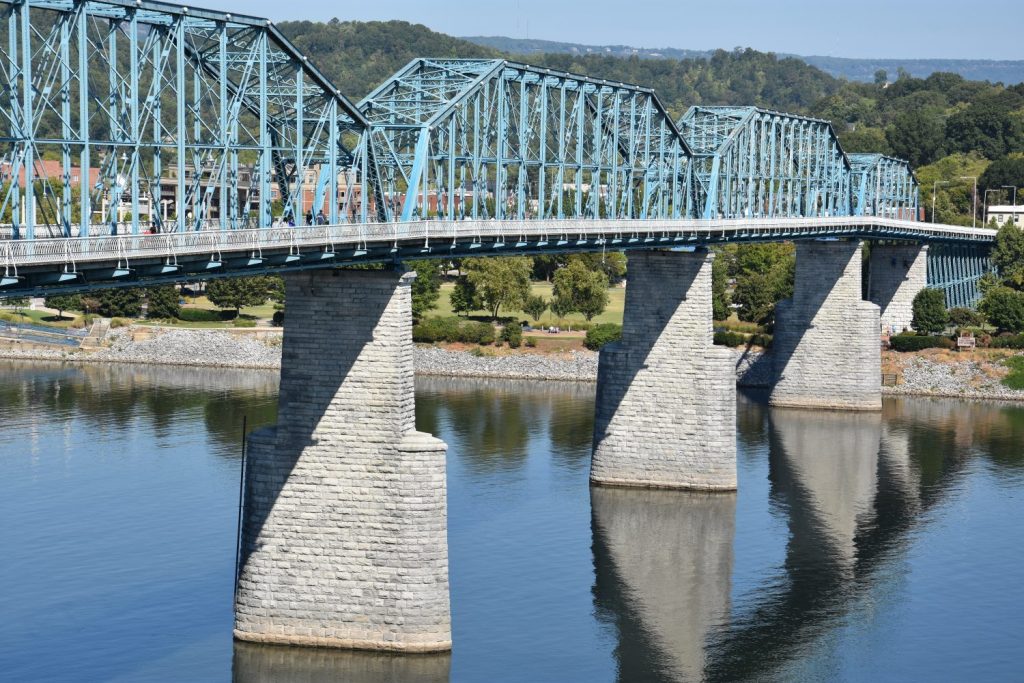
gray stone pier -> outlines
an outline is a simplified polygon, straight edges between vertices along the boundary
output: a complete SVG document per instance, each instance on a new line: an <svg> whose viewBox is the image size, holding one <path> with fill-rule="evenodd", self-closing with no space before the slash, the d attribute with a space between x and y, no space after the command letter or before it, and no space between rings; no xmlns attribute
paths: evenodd
<svg viewBox="0 0 1024 683"><path fill-rule="evenodd" d="M655 488L711 490L732 490L736 489L735 388L735 358L729 349L713 346L711 276L713 255L701 250L692 253L661 251L630 251L622 340L602 348L599 361L591 482L595 484Z"/></svg>
<svg viewBox="0 0 1024 683"><path fill-rule="evenodd" d="M881 410L880 312L876 304L862 300L862 251L859 241L801 241L796 243L796 272L794 297L777 304L773 348L776 378L769 403L779 406L850 410Z"/></svg>
<svg viewBox="0 0 1024 683"><path fill-rule="evenodd" d="M410 285L412 276L392 272L335 270L285 274L288 307L283 346L278 426L253 434L248 447L247 497L243 525L242 563L235 605L235 637L246 641L327 647L415 652L443 651L451 648L446 520L445 443L415 430Z"/></svg>
<svg viewBox="0 0 1024 683"><path fill-rule="evenodd" d="M912 303L916 294L927 286L927 260L928 246L915 244L872 244L868 272L868 300L880 306L881 330L889 334L897 334L910 328L912 320Z"/></svg>

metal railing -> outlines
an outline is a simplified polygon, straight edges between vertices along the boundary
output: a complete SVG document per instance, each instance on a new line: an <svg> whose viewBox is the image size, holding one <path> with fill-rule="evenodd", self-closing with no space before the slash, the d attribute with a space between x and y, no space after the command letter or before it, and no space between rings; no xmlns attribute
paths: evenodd
<svg viewBox="0 0 1024 683"><path fill-rule="evenodd" d="M884 239L946 240L964 242L992 242L996 234L994 230L864 216L768 219L718 219L714 220L672 219L644 220L639 219L484 221L479 220L370 223L232 230L209 230L171 233L0 241L0 267L178 256L208 253L217 256L274 249L321 247L328 248L359 248L371 244L392 243L395 247L444 240L538 241L610 238L626 239L667 238L698 243L737 240L813 238L868 233Z"/></svg>

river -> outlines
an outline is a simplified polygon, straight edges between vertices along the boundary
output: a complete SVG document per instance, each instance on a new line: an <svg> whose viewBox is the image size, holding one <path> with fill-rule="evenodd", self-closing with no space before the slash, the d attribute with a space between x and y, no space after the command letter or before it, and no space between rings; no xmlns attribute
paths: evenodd
<svg viewBox="0 0 1024 683"><path fill-rule="evenodd" d="M588 488L593 392L593 385L422 377L417 382L417 427L448 442L449 539L454 652L449 656L394 656L267 647L231 642L232 604L242 419L252 428L274 422L277 373L161 367L7 362L0 372L0 681L438 682L443 681L785 681L1018 680L1024 668L1024 406L939 399L887 398L881 415L768 409L761 394L741 393L738 406L739 492L732 495Z"/></svg>

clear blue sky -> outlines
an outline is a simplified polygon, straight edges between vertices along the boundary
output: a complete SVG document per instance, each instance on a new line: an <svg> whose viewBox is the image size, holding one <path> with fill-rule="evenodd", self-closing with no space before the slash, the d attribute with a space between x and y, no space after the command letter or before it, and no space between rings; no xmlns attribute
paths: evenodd
<svg viewBox="0 0 1024 683"><path fill-rule="evenodd" d="M451 35L503 35L590 44L624 44L643 47L671 47L697 49L749 47L767 51L851 57L1024 59L1024 0L990 0L986 2L939 0L714 0L593 0L574 2L535 0L470 1L466 0L369 0L342 2L315 0L198 0L194 6L265 16L276 21L291 19L327 20L335 16L344 20L376 20L399 19L421 24Z"/></svg>

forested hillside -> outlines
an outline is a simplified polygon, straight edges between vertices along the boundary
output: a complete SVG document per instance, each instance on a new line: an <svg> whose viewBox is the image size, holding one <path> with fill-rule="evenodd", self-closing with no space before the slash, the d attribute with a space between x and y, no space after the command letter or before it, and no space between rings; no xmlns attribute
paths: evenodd
<svg viewBox="0 0 1024 683"><path fill-rule="evenodd" d="M286 22L278 25L350 98L357 100L410 60L419 56L470 57L509 56L543 66L653 87L675 117L694 104L755 105L832 120L847 151L889 153L911 160L922 186L922 203L929 210L932 184L940 181L936 213L938 221L971 223L973 184L961 178L979 176L978 221L983 220L982 198L986 189L999 190L988 197L994 202L1010 199L1000 186L1024 184L1024 83L1009 87L940 72L923 79L904 74L878 74L873 84L838 79L796 58L783 58L753 50L717 51L706 59L646 59L560 53L516 57L405 22L332 22Z"/></svg>

